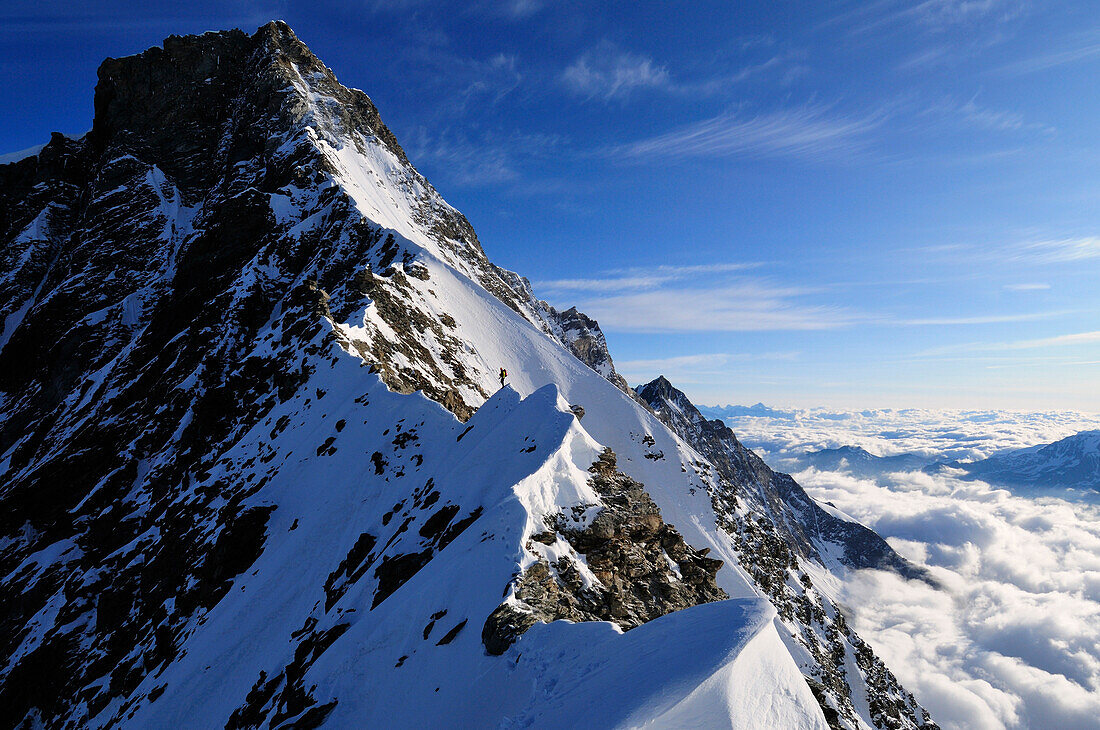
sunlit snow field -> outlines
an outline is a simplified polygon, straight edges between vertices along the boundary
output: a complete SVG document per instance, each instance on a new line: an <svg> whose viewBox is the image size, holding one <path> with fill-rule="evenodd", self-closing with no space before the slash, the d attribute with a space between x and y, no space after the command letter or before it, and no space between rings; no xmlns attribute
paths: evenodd
<svg viewBox="0 0 1100 730"><path fill-rule="evenodd" d="M888 473L876 479L858 478L844 471L800 470L794 476L816 498L830 502L880 533L903 555L930 568L943 590L878 571L861 571L846 586L848 606L856 607L853 624L943 726L957 728L1095 728L1100 726L1100 493L1015 493L983 482L917 472ZM847 445L860 446L881 457L905 452L963 460L982 459L998 451L1049 443L1082 430L1100 428L1100 416L1076 413L963 412L918 410L845 412L808 410L726 418L739 437L775 467L787 470L796 464L788 458L802 452Z"/></svg>

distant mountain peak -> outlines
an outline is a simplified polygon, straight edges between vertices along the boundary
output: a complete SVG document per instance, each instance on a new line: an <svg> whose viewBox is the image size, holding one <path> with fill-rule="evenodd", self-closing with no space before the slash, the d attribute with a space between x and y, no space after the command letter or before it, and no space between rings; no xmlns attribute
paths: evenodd
<svg viewBox="0 0 1100 730"><path fill-rule="evenodd" d="M1082 489L1100 491L1100 429L1079 432L1047 445L1040 445L996 454L986 459L969 464L951 464L967 471L970 477L984 480L999 485L1032 489L1054 488L1059 489Z"/></svg>
<svg viewBox="0 0 1100 730"><path fill-rule="evenodd" d="M660 374L656 379L637 387L636 390L643 399L652 404L655 400L660 399L673 403L684 404L689 404L685 395L674 387L670 381Z"/></svg>

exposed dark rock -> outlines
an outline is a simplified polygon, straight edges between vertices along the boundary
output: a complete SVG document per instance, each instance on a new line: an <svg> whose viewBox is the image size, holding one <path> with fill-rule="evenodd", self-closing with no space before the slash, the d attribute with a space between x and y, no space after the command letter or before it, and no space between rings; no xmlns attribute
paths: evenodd
<svg viewBox="0 0 1100 730"><path fill-rule="evenodd" d="M475 509L462 519L454 520L460 510L456 505L447 505L429 517L419 531L422 539L418 545L423 547L421 551L395 555L385 555L373 571L378 583L371 609L375 608L425 566L438 551L442 550L467 529L482 513L481 506ZM397 531L397 535L403 532L408 521Z"/></svg>
<svg viewBox="0 0 1100 730"><path fill-rule="evenodd" d="M468 621L464 619L445 634L436 644L438 646L443 646L452 642L466 625Z"/></svg>
<svg viewBox="0 0 1100 730"><path fill-rule="evenodd" d="M341 562L337 570L330 574L325 582L324 589L326 596L325 610L328 611L346 591L349 585L357 581L372 565L371 553L377 542L377 538L369 533L362 533L346 556Z"/></svg>
<svg viewBox="0 0 1100 730"><path fill-rule="evenodd" d="M530 540L546 545L553 545L557 540L557 536L555 532L551 531L540 533L538 533L532 536Z"/></svg>
<svg viewBox="0 0 1100 730"><path fill-rule="evenodd" d="M266 672L261 671L258 680L248 694L243 705L233 712L225 727L237 729L259 727L264 720L269 718L268 727L317 728L337 704L336 699L319 706L313 694L314 688L306 688L302 679L311 665L350 627L346 624L337 624L329 629L322 631L309 630L299 633L293 660L285 666L278 675L268 679ZM286 725L282 723L291 718L296 718L292 724Z"/></svg>
<svg viewBox="0 0 1100 730"><path fill-rule="evenodd" d="M447 614L447 610L444 609L433 614L432 615L430 620L425 627L423 631L423 639L427 640L431 634L436 622ZM465 625L465 620L462 624Z"/></svg>
<svg viewBox="0 0 1100 730"><path fill-rule="evenodd" d="M872 567L896 572L905 577L930 580L926 571L906 561L873 531L857 523L844 520L823 509L788 475L774 472L753 452L742 445L729 427L719 420L707 420L680 390L676 389L662 376L638 389L638 393L660 419L704 456L717 472L716 489L723 513L737 506L738 498L756 501L779 521L776 527L784 533L787 546L802 558L819 559L819 544L827 542L843 547L845 564L853 568Z"/></svg>
<svg viewBox="0 0 1100 730"><path fill-rule="evenodd" d="M433 554L432 549L426 549L419 552L386 557L378 564L374 574L378 581L378 586L371 606L372 610L399 588L429 562Z"/></svg>
<svg viewBox="0 0 1100 730"><path fill-rule="evenodd" d="M714 582L722 561L706 557L707 550L698 551L687 545L675 528L663 522L659 510L642 485L617 470L615 454L607 448L589 470L594 474L590 481L604 505L590 525L579 530L565 515L555 515L550 521L554 531L533 536L533 541L551 545L559 534L583 557L599 583L587 587L576 566L565 558L552 565L541 557L514 584L514 600L503 603L488 617L481 634L488 653L501 654L536 622L563 619L574 621L608 620L628 630L667 613L729 597Z"/></svg>

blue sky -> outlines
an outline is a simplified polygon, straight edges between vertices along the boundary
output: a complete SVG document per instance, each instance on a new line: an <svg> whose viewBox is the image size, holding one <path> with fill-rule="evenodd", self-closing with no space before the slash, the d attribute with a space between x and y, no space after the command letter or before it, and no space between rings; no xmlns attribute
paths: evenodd
<svg viewBox="0 0 1100 730"><path fill-rule="evenodd" d="M0 11L0 71L5 77L0 153L45 142L51 130L80 134L90 128L95 70L102 57L136 53L169 35L238 26L251 30L272 17L284 18L345 84L367 91L420 170L472 221L493 261L531 277L537 293L561 308L575 304L602 322L619 368L633 384L664 373L698 401L802 406L1069 409L1100 411L1100 338L1100 95L1100 8L1091 2L1038 3L1015 0L812 2L575 3L544 0L489 0L460 4L415 0L349 2L94 3L6 3Z"/></svg>

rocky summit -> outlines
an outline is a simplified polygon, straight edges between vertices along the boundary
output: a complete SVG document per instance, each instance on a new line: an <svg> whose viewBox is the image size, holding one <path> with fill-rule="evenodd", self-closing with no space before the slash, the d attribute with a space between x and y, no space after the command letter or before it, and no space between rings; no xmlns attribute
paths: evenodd
<svg viewBox="0 0 1100 730"><path fill-rule="evenodd" d="M790 477L774 473L719 422L708 421L664 378L633 392L618 374L597 323L574 308L561 312L536 298L527 279L491 264L469 223L417 172L365 93L344 87L285 24L273 21L250 35L239 30L169 38L160 47L100 65L92 130L78 140L56 134L38 153L0 167L0 706L8 727L401 727L686 726L817 728L932 728L934 722L846 622L838 594L848 572L869 567L925 578L874 533L807 495Z"/></svg>

